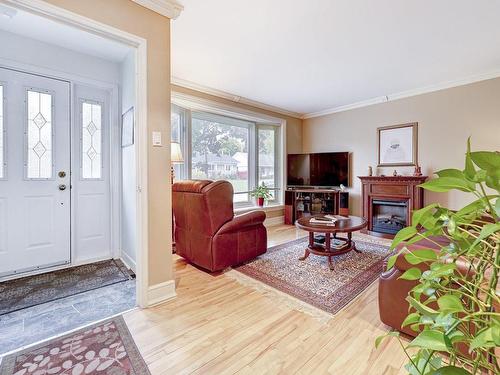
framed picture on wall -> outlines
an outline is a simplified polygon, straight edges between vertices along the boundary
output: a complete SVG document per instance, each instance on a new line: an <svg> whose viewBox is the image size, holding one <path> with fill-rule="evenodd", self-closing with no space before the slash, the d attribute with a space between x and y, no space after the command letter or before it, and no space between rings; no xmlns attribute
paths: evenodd
<svg viewBox="0 0 500 375"><path fill-rule="evenodd" d="M122 147L130 146L134 144L134 107L133 106L122 115Z"/></svg>
<svg viewBox="0 0 500 375"><path fill-rule="evenodd" d="M418 136L417 131L418 123L409 123L405 124L381 127L377 128L378 150L378 167L403 166L413 166L417 165L417 140Z"/></svg>

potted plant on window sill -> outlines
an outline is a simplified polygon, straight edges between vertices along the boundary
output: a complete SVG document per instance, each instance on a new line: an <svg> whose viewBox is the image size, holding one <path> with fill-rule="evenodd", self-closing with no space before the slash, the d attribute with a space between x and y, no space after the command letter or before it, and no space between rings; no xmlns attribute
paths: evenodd
<svg viewBox="0 0 500 375"><path fill-rule="evenodd" d="M268 187L263 183L262 184L256 188L250 193L252 197L256 197L257 204L260 208L264 206L264 202L272 198Z"/></svg>

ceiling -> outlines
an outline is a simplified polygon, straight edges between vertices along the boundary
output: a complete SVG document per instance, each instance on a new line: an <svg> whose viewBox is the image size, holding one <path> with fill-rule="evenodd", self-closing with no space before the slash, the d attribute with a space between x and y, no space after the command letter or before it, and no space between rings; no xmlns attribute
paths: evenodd
<svg viewBox="0 0 500 375"><path fill-rule="evenodd" d="M465 80L475 75L490 76L500 71L500 1L440 0L309 0L183 0L184 11L172 26L172 74L176 78L302 114L308 114L348 105L388 95L421 89L431 85Z"/></svg>
<svg viewBox="0 0 500 375"><path fill-rule="evenodd" d="M73 27L44 18L28 12L18 10L12 18L0 17L0 30L16 34L79 52L115 62L121 62L131 49L125 45ZM0 13L13 8L0 4Z"/></svg>

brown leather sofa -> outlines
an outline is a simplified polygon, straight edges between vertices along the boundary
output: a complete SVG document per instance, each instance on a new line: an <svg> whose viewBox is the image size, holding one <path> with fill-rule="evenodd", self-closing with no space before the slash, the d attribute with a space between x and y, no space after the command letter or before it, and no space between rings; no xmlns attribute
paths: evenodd
<svg viewBox="0 0 500 375"><path fill-rule="evenodd" d="M409 326L401 327L401 325L408 314L409 305L406 299L410 290L417 284L417 281L402 280L398 278L408 269L415 266L410 264L404 259L404 255L400 255L397 259L395 265L391 270L387 270L387 264L384 264L384 270L379 279L379 286L378 297L380 318L383 323L395 329L412 336L416 336L417 332L413 331ZM444 237L433 237L432 241L426 240L422 240L414 244L409 245L403 244L398 245L395 251L399 251L403 246L407 246L409 250L414 251L421 249L432 249L439 251L440 247L436 243L445 246L450 242ZM422 271L426 269L424 264L418 266ZM463 272L466 272L465 265Z"/></svg>
<svg viewBox="0 0 500 375"><path fill-rule="evenodd" d="M255 211L235 216L233 209L233 187L228 181L187 180L173 183L173 208L175 220L175 231L176 253L192 263L212 272L243 263L265 253L267 248L267 231L263 224L266 216L264 211Z"/></svg>

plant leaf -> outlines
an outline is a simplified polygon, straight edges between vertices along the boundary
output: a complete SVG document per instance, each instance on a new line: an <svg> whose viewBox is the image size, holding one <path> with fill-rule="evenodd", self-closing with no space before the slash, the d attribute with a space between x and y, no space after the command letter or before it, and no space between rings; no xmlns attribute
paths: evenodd
<svg viewBox="0 0 500 375"><path fill-rule="evenodd" d="M480 168L484 170L496 170L500 169L500 153L496 152L486 151L477 151L475 152L470 152L471 158L476 165Z"/></svg>
<svg viewBox="0 0 500 375"><path fill-rule="evenodd" d="M412 226L404 228L397 233L392 242L391 245L390 249L392 250L393 249L399 244L405 240L406 240L414 236L417 232L416 228Z"/></svg>
<svg viewBox="0 0 500 375"><path fill-rule="evenodd" d="M437 302L440 309L442 313L449 314L464 311L464 309L461 300L457 296L449 294L440 297Z"/></svg>
<svg viewBox="0 0 500 375"><path fill-rule="evenodd" d="M432 210L440 205L436 203L433 203L421 209L417 210L414 211L412 215L412 225L415 226L422 223L423 219L425 219L433 213Z"/></svg>
<svg viewBox="0 0 500 375"><path fill-rule="evenodd" d="M487 224L483 226L479 235L473 243L470 248L474 248L480 241L488 237L494 233L498 231L500 231L500 223L493 223L491 224Z"/></svg>
<svg viewBox="0 0 500 375"><path fill-rule="evenodd" d="M409 345L409 347L417 347L425 349L434 350L444 352L449 352L450 349L449 340L446 340L444 333L436 330L423 330Z"/></svg>
<svg viewBox="0 0 500 375"><path fill-rule="evenodd" d="M457 367L453 366L446 366L439 369L435 370L428 374L429 375L471 375L471 373L462 368Z"/></svg>
<svg viewBox="0 0 500 375"><path fill-rule="evenodd" d="M480 348L491 348L496 346L493 337L493 327L490 327L485 329L475 336L473 340L471 342L469 348L469 352L471 352L475 349Z"/></svg>
<svg viewBox="0 0 500 375"><path fill-rule="evenodd" d="M499 170L489 170L486 175L485 182L487 186L498 191L500 191L500 181Z"/></svg>
<svg viewBox="0 0 500 375"><path fill-rule="evenodd" d="M470 192L474 191L474 186L475 184L464 179L453 177L438 177L438 178L431 180L419 185L421 187L427 190L438 192L447 192L451 190L458 190L466 192Z"/></svg>
<svg viewBox="0 0 500 375"><path fill-rule="evenodd" d="M479 210L484 209L487 205L487 200L489 200L495 197L495 195L489 195L489 196L478 199L467 205L456 212L456 216L463 216L476 211Z"/></svg>
<svg viewBox="0 0 500 375"><path fill-rule="evenodd" d="M418 301L414 298L410 296L409 295L406 299L413 308L418 311L421 315L425 315L433 317L437 317L440 313Z"/></svg>
<svg viewBox="0 0 500 375"><path fill-rule="evenodd" d="M461 171L457 169L444 169L437 172L434 172L440 177L452 177L462 179L465 177L462 171Z"/></svg>
<svg viewBox="0 0 500 375"><path fill-rule="evenodd" d="M437 259L437 255L436 252L430 249L420 249L412 251L411 251L404 256L406 261L411 264L415 265L428 261L433 261Z"/></svg>
<svg viewBox="0 0 500 375"><path fill-rule="evenodd" d="M464 174L467 179L471 180L475 180L476 175L476 171L471 158L470 153L470 136L467 141L467 147L465 163L465 167Z"/></svg>
<svg viewBox="0 0 500 375"><path fill-rule="evenodd" d="M399 332L395 331L391 331L383 335L377 337L375 341L375 348L378 348L383 340L386 338L391 337L399 337Z"/></svg>
<svg viewBox="0 0 500 375"><path fill-rule="evenodd" d="M406 317L401 325L401 327L404 327L413 324L418 323L420 320L420 314L419 314L415 312L411 313Z"/></svg>
<svg viewBox="0 0 500 375"><path fill-rule="evenodd" d="M414 267L405 271L398 279L408 280L412 281L415 280L419 280L422 274L422 271L419 269L415 267Z"/></svg>
<svg viewBox="0 0 500 375"><path fill-rule="evenodd" d="M495 211L497 216L500 216L500 198L497 198L494 208Z"/></svg>
<svg viewBox="0 0 500 375"><path fill-rule="evenodd" d="M399 255L399 253L397 254L395 254L389 257L387 261L387 270L389 270L393 268Z"/></svg>

